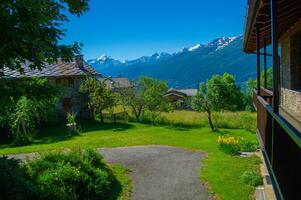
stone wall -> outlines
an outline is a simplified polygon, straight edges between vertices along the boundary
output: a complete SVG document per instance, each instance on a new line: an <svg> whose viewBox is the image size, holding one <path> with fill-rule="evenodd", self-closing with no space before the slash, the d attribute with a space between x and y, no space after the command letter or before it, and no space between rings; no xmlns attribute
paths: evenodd
<svg viewBox="0 0 301 200"><path fill-rule="evenodd" d="M281 91L281 104L282 108L286 110L286 112L290 114L291 116L300 121L301 121L301 92L296 91L284 88L282 88Z"/></svg>
<svg viewBox="0 0 301 200"><path fill-rule="evenodd" d="M79 87L83 80L83 78L79 77L66 77L62 78L50 78L51 83L56 85L63 86L63 89L62 96L60 96L60 100L58 103L57 108L60 114L63 116L65 115L64 111L63 104L65 98L71 98L72 111L85 118L88 118L90 115L89 110L87 106L87 101L88 101L87 97L79 92Z"/></svg>
<svg viewBox="0 0 301 200"><path fill-rule="evenodd" d="M301 19L285 33L280 39L281 43L282 52L281 53L281 87L282 85L281 94L281 106L284 110L295 118L301 120Z"/></svg>

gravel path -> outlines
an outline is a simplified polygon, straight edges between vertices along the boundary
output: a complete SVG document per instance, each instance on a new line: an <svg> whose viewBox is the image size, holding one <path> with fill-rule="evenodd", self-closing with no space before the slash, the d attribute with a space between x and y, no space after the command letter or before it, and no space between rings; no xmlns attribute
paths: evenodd
<svg viewBox="0 0 301 200"><path fill-rule="evenodd" d="M132 200L204 200L211 199L203 185L200 182L199 175L201 159L204 157L204 153L189 151L177 148L162 146L145 146L143 147L113 148L109 148L99 149L100 152L108 162L120 164L131 170L130 176L131 176L133 187Z"/></svg>

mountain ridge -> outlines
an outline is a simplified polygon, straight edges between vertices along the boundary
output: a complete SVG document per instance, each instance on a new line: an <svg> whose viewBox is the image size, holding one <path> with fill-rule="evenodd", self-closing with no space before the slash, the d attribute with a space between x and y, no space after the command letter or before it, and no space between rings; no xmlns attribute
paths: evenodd
<svg viewBox="0 0 301 200"><path fill-rule="evenodd" d="M242 87L244 87L246 81L250 78L254 78L256 73L256 56L254 55L245 54L242 50L242 45L243 37L241 35L233 37L220 37L206 44L197 44L194 46L186 48L174 53L156 53L150 56L145 56L132 60L127 60L123 62L104 55L98 58L86 61L93 66L99 72L106 76L124 76L134 80L143 75L149 76L167 81L170 87L187 87L196 88L200 82L205 81L215 74L222 74L226 72L234 75L238 83Z"/></svg>

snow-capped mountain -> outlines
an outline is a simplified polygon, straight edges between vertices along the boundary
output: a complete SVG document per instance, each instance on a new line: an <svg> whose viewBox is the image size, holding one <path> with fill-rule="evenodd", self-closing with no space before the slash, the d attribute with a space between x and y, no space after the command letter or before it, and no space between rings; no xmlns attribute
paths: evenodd
<svg viewBox="0 0 301 200"><path fill-rule="evenodd" d="M219 50L224 48L230 44L234 41L238 39L240 39L243 37L241 36L238 36L234 37L222 37L214 40L205 46L209 47L213 47L217 49L215 50Z"/></svg>
<svg viewBox="0 0 301 200"><path fill-rule="evenodd" d="M242 44L243 40L242 36L238 36L234 37L220 37L207 44L197 44L191 47L184 48L178 52L172 54L164 53L156 53L150 56L146 56L133 60L121 62L107 56L103 56L87 61L101 73L108 76L124 76L131 79L135 79L142 75L146 76L150 76L161 79L166 80L171 87L196 87L200 81L204 81L210 78L214 74L220 74L227 72L235 75L238 82L243 84L247 79L255 77L256 71L255 67L256 59L255 55L249 55L242 52Z"/></svg>
<svg viewBox="0 0 301 200"><path fill-rule="evenodd" d="M94 66L98 65L105 68L108 67L122 65L122 62L119 61L114 59L109 56L103 55L101 55L101 56L95 59L91 59L86 61L91 65Z"/></svg>

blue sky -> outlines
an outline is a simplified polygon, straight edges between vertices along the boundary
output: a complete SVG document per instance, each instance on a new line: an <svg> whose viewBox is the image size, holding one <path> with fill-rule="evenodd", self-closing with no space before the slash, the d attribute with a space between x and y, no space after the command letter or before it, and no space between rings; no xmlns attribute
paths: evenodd
<svg viewBox="0 0 301 200"><path fill-rule="evenodd" d="M150 55L156 52L175 52L184 47L188 47L193 46L198 43L206 43L220 36L235 36L243 33L245 12L246 10L246 0L141 0L90 0L90 10L80 17L70 16L70 22L66 24L64 28L68 30L62 43L70 43L77 41L84 44L82 52L86 59L95 58L103 54L108 55L119 60L132 59L146 55Z"/></svg>

